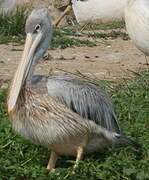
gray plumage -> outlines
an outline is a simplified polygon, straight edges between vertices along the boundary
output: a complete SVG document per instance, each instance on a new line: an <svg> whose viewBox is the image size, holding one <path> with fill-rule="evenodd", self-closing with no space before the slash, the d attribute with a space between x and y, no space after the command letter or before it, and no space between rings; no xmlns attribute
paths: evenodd
<svg viewBox="0 0 149 180"><path fill-rule="evenodd" d="M91 83L70 77L62 76L49 76L43 77L45 76L35 75L37 76L33 76L32 82L34 83L43 80L41 79L46 77L48 94L59 101L64 104L73 111L78 114L82 117L86 119L92 120L99 125L113 132L121 133L121 131L115 114L112 105L111 100L110 100L105 92L95 85Z"/></svg>

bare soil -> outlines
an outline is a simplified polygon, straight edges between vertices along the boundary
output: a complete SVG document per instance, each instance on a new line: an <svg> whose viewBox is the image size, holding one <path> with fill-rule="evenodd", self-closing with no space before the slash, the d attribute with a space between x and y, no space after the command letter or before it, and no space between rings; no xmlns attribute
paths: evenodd
<svg viewBox="0 0 149 180"><path fill-rule="evenodd" d="M147 68L145 56L135 47L131 41L125 41L119 38L112 40L108 40L105 42L100 42L97 46L93 47L79 47L67 48L63 50L62 49L50 50L49 49L48 54L50 54L50 58L47 60L42 60L39 64L36 70L38 74L48 74L52 70L54 74L59 74L64 73L57 69L58 68L66 70L66 71L75 72L78 70L82 73L87 74L85 75L95 76L101 79L106 79L111 80L123 78L128 77L131 71L137 71L138 69L142 69ZM0 45L0 79L4 81L4 82L13 78L14 73L21 58L22 53L23 49L23 46L19 46L11 44L9 45ZM0 83L1 88L7 88L7 84Z"/></svg>

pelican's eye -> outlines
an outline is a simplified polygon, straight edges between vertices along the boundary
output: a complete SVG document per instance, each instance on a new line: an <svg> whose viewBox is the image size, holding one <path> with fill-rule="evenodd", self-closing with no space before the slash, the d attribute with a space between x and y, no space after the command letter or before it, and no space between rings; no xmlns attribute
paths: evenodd
<svg viewBox="0 0 149 180"><path fill-rule="evenodd" d="M41 28L40 24L37 24L35 27L34 31L35 33L39 32L40 28Z"/></svg>

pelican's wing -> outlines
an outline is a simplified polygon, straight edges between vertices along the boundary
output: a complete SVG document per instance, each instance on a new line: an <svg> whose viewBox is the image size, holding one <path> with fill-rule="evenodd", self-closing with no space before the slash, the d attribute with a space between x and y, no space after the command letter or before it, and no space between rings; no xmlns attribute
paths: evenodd
<svg viewBox="0 0 149 180"><path fill-rule="evenodd" d="M49 95L57 99L62 103L75 112L80 115L84 118L92 120L103 127L106 128L111 131L115 131L120 134L120 127L119 127L115 113L114 113L111 101L107 96L100 88L95 85L91 83L80 81L80 80L68 77L60 76L49 76L47 80L47 87Z"/></svg>
<svg viewBox="0 0 149 180"><path fill-rule="evenodd" d="M97 124L111 131L115 132L120 133L120 129L115 113L114 113L111 101L107 96L100 88L95 85L91 83L68 77L62 76L47 76L45 79L45 76L34 76L33 81L32 79L32 84L38 84L38 89L44 93L48 90L48 94L53 98L57 99L59 101L63 104L64 104L73 111L78 114L84 118L92 120ZM45 89L45 85L47 86Z"/></svg>

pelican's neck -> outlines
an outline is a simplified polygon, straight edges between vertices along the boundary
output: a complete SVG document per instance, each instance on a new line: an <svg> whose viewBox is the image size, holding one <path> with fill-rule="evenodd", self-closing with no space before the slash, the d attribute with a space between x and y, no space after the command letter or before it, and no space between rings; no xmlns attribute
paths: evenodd
<svg viewBox="0 0 149 180"><path fill-rule="evenodd" d="M50 28L49 26L48 31L44 32L44 34L41 40L37 46L35 51L31 58L32 58L30 68L29 68L25 77L26 77L24 84L28 84L28 85L32 84L32 78L34 74L35 68L39 60L42 59L43 56L50 46L51 45L52 35L52 27Z"/></svg>
<svg viewBox="0 0 149 180"><path fill-rule="evenodd" d="M33 77L36 65L37 65L38 59L35 59L36 56L35 56L32 62L32 66L31 64L30 69L26 77L26 79L24 83L26 85L31 85L32 83L32 77Z"/></svg>
<svg viewBox="0 0 149 180"><path fill-rule="evenodd" d="M50 47L52 35L50 30L49 32L46 33L44 39L43 38L41 42L38 46L33 56L33 59L31 63L32 63L29 70L27 76L26 74L25 84L29 85L32 84L32 78L34 74L35 68L40 59L42 59L43 56L48 49L48 47Z"/></svg>

